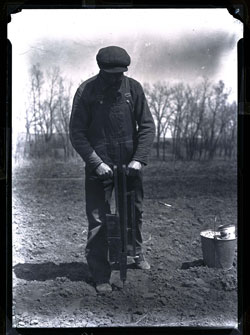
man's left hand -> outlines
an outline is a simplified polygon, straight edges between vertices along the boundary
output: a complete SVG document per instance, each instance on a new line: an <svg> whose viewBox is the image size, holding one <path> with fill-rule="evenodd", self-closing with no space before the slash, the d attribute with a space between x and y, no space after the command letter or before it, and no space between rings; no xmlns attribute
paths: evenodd
<svg viewBox="0 0 250 335"><path fill-rule="evenodd" d="M142 168L142 164L138 161L132 160L134 161L131 161L128 165L128 174L129 176L133 176L137 175Z"/></svg>

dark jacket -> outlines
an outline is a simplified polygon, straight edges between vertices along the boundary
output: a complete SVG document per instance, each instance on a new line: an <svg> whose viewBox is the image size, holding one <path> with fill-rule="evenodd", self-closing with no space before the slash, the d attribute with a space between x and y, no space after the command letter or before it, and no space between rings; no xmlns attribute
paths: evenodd
<svg viewBox="0 0 250 335"><path fill-rule="evenodd" d="M102 161L111 166L114 164L127 164L132 160L136 160L146 164L148 155L155 136L155 125L142 88L140 84L134 79L124 76L119 89L107 87L100 74L82 83L78 88L74 97L72 111L70 119L70 137L72 145L86 163L86 167L90 170L95 169Z"/></svg>

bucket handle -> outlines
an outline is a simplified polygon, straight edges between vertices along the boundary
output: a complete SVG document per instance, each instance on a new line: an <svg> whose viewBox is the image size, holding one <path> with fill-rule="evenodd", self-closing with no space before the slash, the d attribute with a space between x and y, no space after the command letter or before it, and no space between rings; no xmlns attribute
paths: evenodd
<svg viewBox="0 0 250 335"><path fill-rule="evenodd" d="M214 221L214 239L218 239L218 238L215 233L216 229L217 216L218 217L219 217L221 224L223 223L222 220L221 215L219 212L216 216L215 214Z"/></svg>
<svg viewBox="0 0 250 335"><path fill-rule="evenodd" d="M221 215L219 212L216 216L215 214L214 223L214 232L215 230L216 223L217 221L217 216L219 218L221 225L223 224L222 217L221 219Z"/></svg>

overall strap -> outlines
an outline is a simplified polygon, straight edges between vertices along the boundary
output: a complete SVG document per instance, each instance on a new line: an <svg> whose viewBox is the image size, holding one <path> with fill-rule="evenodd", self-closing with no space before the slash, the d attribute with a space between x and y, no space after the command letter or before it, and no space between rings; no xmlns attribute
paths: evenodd
<svg viewBox="0 0 250 335"><path fill-rule="evenodd" d="M130 90L130 85L128 77L125 76L125 87L124 96L126 100L129 104L131 108L131 111L134 111L134 104Z"/></svg>
<svg viewBox="0 0 250 335"><path fill-rule="evenodd" d="M125 76L125 92L124 93L125 97L127 97L131 96L130 89L130 85L128 77Z"/></svg>

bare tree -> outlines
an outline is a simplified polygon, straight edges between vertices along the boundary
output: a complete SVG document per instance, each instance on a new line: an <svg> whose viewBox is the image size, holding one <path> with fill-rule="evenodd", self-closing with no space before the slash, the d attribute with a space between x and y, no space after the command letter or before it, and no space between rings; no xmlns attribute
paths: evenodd
<svg viewBox="0 0 250 335"><path fill-rule="evenodd" d="M162 155L162 159L165 160L166 158L166 147L167 139L166 141L168 131L170 127L171 117L172 113L173 114L172 110L166 117L162 123L162 127L163 143L162 148L163 150Z"/></svg>
<svg viewBox="0 0 250 335"><path fill-rule="evenodd" d="M58 67L54 67L47 71L46 82L47 86L44 91L45 94L40 115L39 123L41 128L42 133L44 137L45 142L47 143L51 140L52 136L55 131L55 125L54 127L55 119L55 115L58 107L58 103L60 86L60 74L59 76L60 71Z"/></svg>
<svg viewBox="0 0 250 335"><path fill-rule="evenodd" d="M171 131L173 144L172 148L172 152L174 156L174 159L183 159L182 145L183 123L184 116L186 105L185 86L181 83L176 85L172 88L172 100L173 116L171 119L171 125L170 129Z"/></svg>
<svg viewBox="0 0 250 335"><path fill-rule="evenodd" d="M41 113L42 105L41 96L42 88L44 84L44 76L40 68L40 64L38 63L33 65L30 71L31 83L31 87L29 99L30 101L30 105L28 109L26 109L26 149L29 143L29 151L32 156L36 151L38 154L39 150L38 151L39 145L38 145L40 130L39 117ZM33 136L30 135L33 134Z"/></svg>
<svg viewBox="0 0 250 335"><path fill-rule="evenodd" d="M59 82L59 87L58 102L57 109L55 117L55 126L57 134L59 135L62 141L64 152L64 159L68 159L70 155L70 150L71 146L69 138L69 123L70 119L71 103L71 91L72 85L71 81L66 89L65 86L65 81L61 76Z"/></svg>
<svg viewBox="0 0 250 335"><path fill-rule="evenodd" d="M170 118L169 110L170 104L170 90L166 84L167 83L156 82L152 87L146 84L144 89L153 115L156 122L156 148L157 158L161 157L160 156L160 146L162 134L164 139L164 145L165 143L165 139L167 131L169 126ZM164 155L165 157L165 150Z"/></svg>
<svg viewBox="0 0 250 335"><path fill-rule="evenodd" d="M185 93L186 105L183 115L183 126L182 137L185 144L186 154L186 158L190 160L194 158L195 153L197 146L197 124L198 114L197 97L194 92L193 92L189 86L188 85L185 89Z"/></svg>
<svg viewBox="0 0 250 335"><path fill-rule="evenodd" d="M211 93L208 98L208 105L207 122L206 133L207 137L206 142L206 148L208 159L213 159L214 156L218 147L218 144L222 136L225 127L227 122L227 115L226 102L229 94L225 90L225 84L221 81L217 82L219 83L212 87Z"/></svg>
<svg viewBox="0 0 250 335"><path fill-rule="evenodd" d="M202 147L202 126L206 109L207 91L209 86L209 82L205 79L199 86L191 89L188 85L185 90L186 105L184 113L183 122L183 138L185 143L186 151L186 158L190 160L197 158L201 159Z"/></svg>
<svg viewBox="0 0 250 335"><path fill-rule="evenodd" d="M228 102L225 109L226 119L225 126L223 129L220 140L219 144L220 150L220 156L223 156L222 155L231 159L231 158L235 157L236 153L236 145L237 137L236 139L237 131L237 108L236 103L235 101L230 104Z"/></svg>
<svg viewBox="0 0 250 335"><path fill-rule="evenodd" d="M168 132L170 132L172 117L174 113L174 108L173 110L171 101L172 97L171 89L166 88L166 98L165 103L163 116L161 120L161 127L162 147L162 157L164 161L166 158L166 140Z"/></svg>

